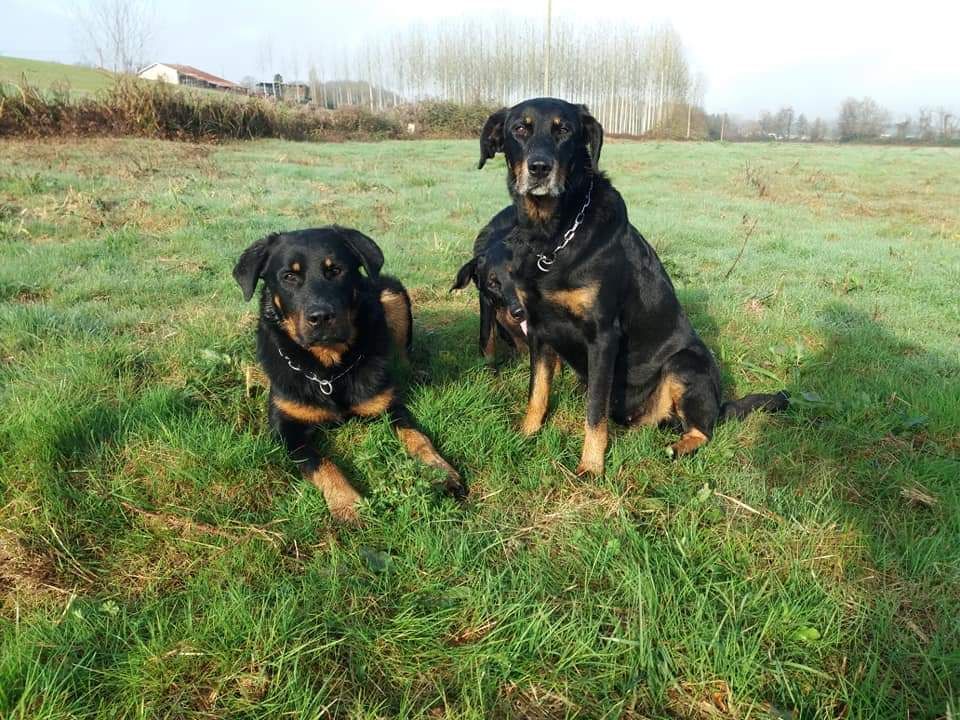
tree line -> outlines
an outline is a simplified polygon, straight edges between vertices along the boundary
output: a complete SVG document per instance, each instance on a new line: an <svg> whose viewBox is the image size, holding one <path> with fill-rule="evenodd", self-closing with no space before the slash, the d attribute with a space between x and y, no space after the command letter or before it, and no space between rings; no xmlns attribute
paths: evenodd
<svg viewBox="0 0 960 720"><path fill-rule="evenodd" d="M367 104L371 110L382 110L396 103L436 99L461 103L512 104L526 97L550 94L587 104L609 132L637 135L701 136L705 131L703 108L704 77L692 74L679 34L667 24L646 29L598 24L586 27L567 22L554 23L551 34L551 65L548 79L543 69L547 36L542 23L519 20L494 22L476 19L442 20L434 25L414 25L384 37L370 38L355 50L324 62L308 62L307 70L316 100L332 108L342 100ZM341 96L333 97L327 90L327 80L348 81L341 89Z"/></svg>

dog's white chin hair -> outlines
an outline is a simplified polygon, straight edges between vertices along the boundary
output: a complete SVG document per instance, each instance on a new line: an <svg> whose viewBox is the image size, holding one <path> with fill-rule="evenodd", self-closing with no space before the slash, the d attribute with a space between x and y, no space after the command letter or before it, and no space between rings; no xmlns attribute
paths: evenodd
<svg viewBox="0 0 960 720"><path fill-rule="evenodd" d="M528 192L528 194L536 196L541 196L552 195L554 194L551 187L547 186L536 186L538 187L531 188Z"/></svg>

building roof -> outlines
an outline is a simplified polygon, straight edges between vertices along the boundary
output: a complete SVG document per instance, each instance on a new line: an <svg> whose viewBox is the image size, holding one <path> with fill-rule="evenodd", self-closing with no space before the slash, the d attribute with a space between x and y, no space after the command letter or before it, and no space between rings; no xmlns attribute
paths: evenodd
<svg viewBox="0 0 960 720"><path fill-rule="evenodd" d="M198 79L214 85L230 88L239 88L240 86L230 81L203 71L191 66L187 65L168 63L154 63L151 67L154 65L163 65L175 69L178 73Z"/></svg>

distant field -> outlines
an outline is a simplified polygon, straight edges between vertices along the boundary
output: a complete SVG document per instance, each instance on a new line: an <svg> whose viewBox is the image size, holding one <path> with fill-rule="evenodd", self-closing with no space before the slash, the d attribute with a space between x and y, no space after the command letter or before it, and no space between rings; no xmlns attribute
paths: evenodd
<svg viewBox="0 0 960 720"><path fill-rule="evenodd" d="M0 141L0 718L236 717L452 718L957 718L960 695L960 150L832 146L608 143L601 162L625 196L633 221L660 251L695 324L720 360L731 392L790 390L797 402L791 412L725 425L696 457L671 463L662 450L674 435L665 430L613 431L605 478L591 482L570 477L580 452L583 394L568 372L557 385L547 426L535 440L518 437L528 371L516 360L491 374L477 357L476 293L446 293L479 227L507 202L501 161L476 172L476 143L455 141L319 144L268 141L206 146L144 140ZM266 232L335 222L358 227L382 242L389 271L407 282L415 301L414 367L408 394L412 410L472 487L465 508L429 493L427 472L406 457L385 422L350 423L330 434L327 448L368 496L362 529L339 529L267 430L264 391L246 386L253 355L254 304L245 304L229 273L239 252Z"/></svg>
<svg viewBox="0 0 960 720"><path fill-rule="evenodd" d="M25 76L28 85L42 89L59 88L81 93L90 93L110 87L114 82L114 75L107 71L51 62L5 57L0 56L0 83L22 84Z"/></svg>

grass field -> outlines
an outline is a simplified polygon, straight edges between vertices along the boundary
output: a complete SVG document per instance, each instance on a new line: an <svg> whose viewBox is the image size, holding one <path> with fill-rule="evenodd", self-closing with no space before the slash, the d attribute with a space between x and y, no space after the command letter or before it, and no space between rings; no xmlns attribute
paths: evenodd
<svg viewBox="0 0 960 720"><path fill-rule="evenodd" d="M960 697L960 150L782 145L608 143L602 163L625 196L633 220L664 258L695 324L721 361L731 394L788 388L797 401L789 413L727 424L696 457L671 463L662 450L673 435L654 429L614 431L604 479L573 479L581 442L582 396L569 371L558 382L547 428L532 441L517 436L528 374L523 362L507 360L497 375L485 370L476 351L476 294L446 292L479 227L506 202L502 161L477 173L475 142L296 144L276 140L210 147L142 140L5 141L0 150L0 718L418 717L444 718L957 718ZM367 494L360 530L333 524L319 493L303 482L267 429L264 389L247 384L253 357L254 302L245 306L229 272L240 251L263 233L333 222L359 227L382 242L389 270L409 284L415 301L415 352L407 396L417 417L472 487L466 507L431 494L428 473L406 456L385 422L350 423L328 435L329 452Z"/></svg>
<svg viewBox="0 0 960 720"><path fill-rule="evenodd" d="M0 57L0 84L24 85L24 77L28 85L41 89L64 89L75 93L86 94L107 89L113 85L115 81L112 73L102 70L53 62L7 57Z"/></svg>

